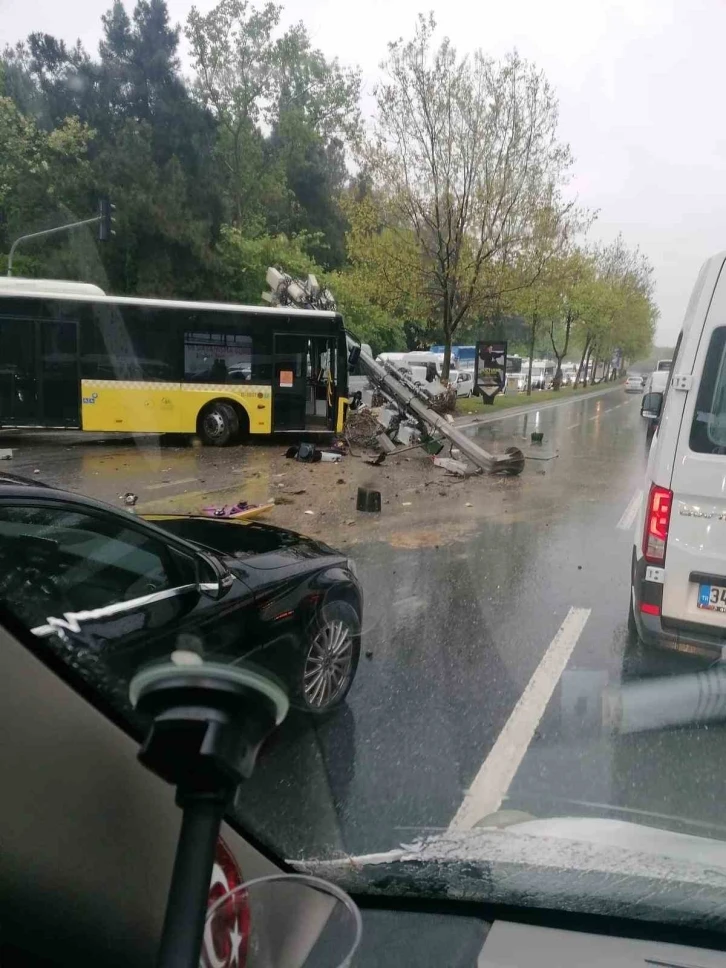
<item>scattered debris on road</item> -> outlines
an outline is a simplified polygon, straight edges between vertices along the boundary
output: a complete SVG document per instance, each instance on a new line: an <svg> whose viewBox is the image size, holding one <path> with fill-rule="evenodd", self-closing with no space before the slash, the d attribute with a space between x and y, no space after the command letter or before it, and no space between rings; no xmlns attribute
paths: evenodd
<svg viewBox="0 0 726 968"><path fill-rule="evenodd" d="M227 519L232 519L254 517L271 510L275 505L274 501L263 505L252 504L246 501L241 501L233 505L211 506L202 508L202 512L203 516Z"/></svg>
<svg viewBox="0 0 726 968"><path fill-rule="evenodd" d="M381 512L381 492L365 487L359 487L357 494L357 502L356 506L358 511L367 512Z"/></svg>
<svg viewBox="0 0 726 968"><path fill-rule="evenodd" d="M128 492L119 495L119 499L123 501L126 506L131 507L135 506L138 500L138 495L132 492ZM39 471L35 471L35 473L39 473Z"/></svg>
<svg viewBox="0 0 726 968"><path fill-rule="evenodd" d="M464 477L473 473L465 462L452 458L433 457L433 462L435 466L443 469L449 473Z"/></svg>
<svg viewBox="0 0 726 968"><path fill-rule="evenodd" d="M402 369L389 362L378 362L368 355L356 341L348 337L349 350L368 378L369 386L355 393L353 411L366 407L373 413L383 432L376 433L380 449L393 453L396 442L405 446L439 432L453 442L468 459L486 473L520 474L524 467L524 459L509 452L502 455L491 454L455 427L451 413L456 404L456 388L439 380L434 365L432 373L427 369L425 380L416 379L410 367ZM336 309L335 299L331 291L319 285L315 276L309 275L304 279L296 279L274 267L269 267L265 278L271 291L262 293L262 298L274 306L292 306L309 309Z"/></svg>

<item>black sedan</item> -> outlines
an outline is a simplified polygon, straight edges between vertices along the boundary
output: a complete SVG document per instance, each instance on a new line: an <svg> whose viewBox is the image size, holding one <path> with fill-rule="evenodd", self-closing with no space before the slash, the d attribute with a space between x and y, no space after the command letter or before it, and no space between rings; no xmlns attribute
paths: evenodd
<svg viewBox="0 0 726 968"><path fill-rule="evenodd" d="M174 652L230 657L276 674L283 682L294 705L313 713L326 713L341 703L351 687L359 661L362 595L351 561L322 543L290 531L259 523L196 517L166 516L154 524L138 516L74 494L0 474L0 602L37 636L43 638L86 678L101 686L113 705L127 707L126 683L139 666Z"/></svg>

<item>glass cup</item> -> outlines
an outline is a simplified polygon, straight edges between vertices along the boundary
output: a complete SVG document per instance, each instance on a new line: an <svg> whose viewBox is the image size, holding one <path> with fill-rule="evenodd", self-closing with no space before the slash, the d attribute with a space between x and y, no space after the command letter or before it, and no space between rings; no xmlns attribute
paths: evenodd
<svg viewBox="0 0 726 968"><path fill-rule="evenodd" d="M260 878L244 883L217 900L207 912L200 968L348 968L361 939L362 923L359 909L348 895L333 884L313 876L280 874Z"/></svg>

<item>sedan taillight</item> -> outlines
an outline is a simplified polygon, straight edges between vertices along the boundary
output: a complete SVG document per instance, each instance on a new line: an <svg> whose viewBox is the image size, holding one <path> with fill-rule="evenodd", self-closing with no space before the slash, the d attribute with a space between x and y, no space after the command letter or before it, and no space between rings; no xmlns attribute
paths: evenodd
<svg viewBox="0 0 726 968"><path fill-rule="evenodd" d="M671 490L653 484L650 489L645 519L643 539L643 553L647 562L657 565L664 565L673 495Z"/></svg>

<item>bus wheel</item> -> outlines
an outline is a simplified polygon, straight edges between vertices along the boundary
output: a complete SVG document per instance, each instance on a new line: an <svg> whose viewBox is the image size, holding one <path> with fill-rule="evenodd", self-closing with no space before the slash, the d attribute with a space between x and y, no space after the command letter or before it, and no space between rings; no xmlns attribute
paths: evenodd
<svg viewBox="0 0 726 968"><path fill-rule="evenodd" d="M239 432L239 418L233 407L229 404L222 402L216 402L208 406L200 415L198 432L203 444L210 446L224 446L231 442Z"/></svg>

